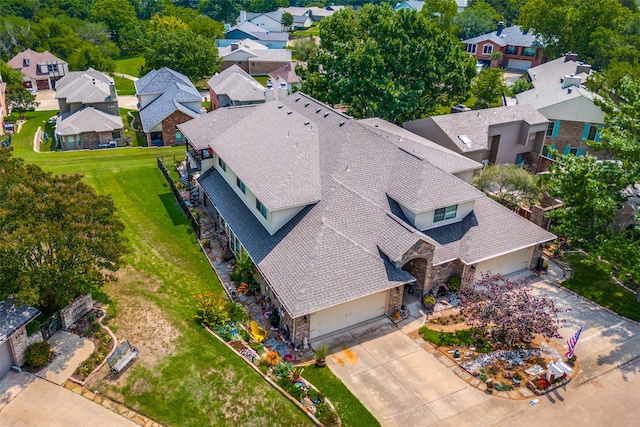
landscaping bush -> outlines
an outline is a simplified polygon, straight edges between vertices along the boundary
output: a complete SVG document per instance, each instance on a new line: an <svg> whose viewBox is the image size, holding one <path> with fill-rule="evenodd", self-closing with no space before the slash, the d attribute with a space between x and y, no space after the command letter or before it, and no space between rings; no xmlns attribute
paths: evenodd
<svg viewBox="0 0 640 427"><path fill-rule="evenodd" d="M232 337L232 330L230 326L228 325L217 325L213 327L212 331L221 338L226 342L227 342L231 341Z"/></svg>
<svg viewBox="0 0 640 427"><path fill-rule="evenodd" d="M227 304L226 309L227 310L229 319L233 322L239 324L246 323L249 319L249 315L241 304L237 304L235 303L231 302Z"/></svg>
<svg viewBox="0 0 640 427"><path fill-rule="evenodd" d="M27 324L26 327L26 331L28 336L32 336L35 333L39 331L41 327L41 323L37 320L33 320L33 321Z"/></svg>
<svg viewBox="0 0 640 427"><path fill-rule="evenodd" d="M227 302L221 298L214 296L214 293L209 295L202 295L194 296L197 300L195 320L200 323L203 323L209 327L214 327L220 324L228 323L230 319L229 313L227 309Z"/></svg>
<svg viewBox="0 0 640 427"><path fill-rule="evenodd" d="M457 293L459 291L461 284L461 279L459 275L458 274L454 274L449 277L448 281L450 290Z"/></svg>
<svg viewBox="0 0 640 427"><path fill-rule="evenodd" d="M293 365L289 362L285 362L283 363L278 365L274 367L274 374L278 377L287 377Z"/></svg>
<svg viewBox="0 0 640 427"><path fill-rule="evenodd" d="M47 365L49 359L50 351L50 343L47 341L43 341L41 342L34 343L28 346L25 352L25 364L30 367L37 368L41 368Z"/></svg>
<svg viewBox="0 0 640 427"><path fill-rule="evenodd" d="M279 378L276 382L280 387L293 397L299 401L302 400L303 390L296 386L288 377L284 376L284 377Z"/></svg>
<svg viewBox="0 0 640 427"><path fill-rule="evenodd" d="M260 354L264 353L265 349L264 345L256 341L250 341L249 343L249 347L254 350L259 354Z"/></svg>
<svg viewBox="0 0 640 427"><path fill-rule="evenodd" d="M238 331L238 335L240 335L245 342L249 343L251 339L250 335L247 331L243 329L239 329Z"/></svg>

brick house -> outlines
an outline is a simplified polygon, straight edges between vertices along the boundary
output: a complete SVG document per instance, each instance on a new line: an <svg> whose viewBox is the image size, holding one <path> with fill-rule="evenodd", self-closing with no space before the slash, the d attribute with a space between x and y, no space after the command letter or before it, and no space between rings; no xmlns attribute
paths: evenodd
<svg viewBox="0 0 640 427"><path fill-rule="evenodd" d="M68 65L65 61L59 59L49 52L35 52L29 48L10 59L7 64L11 67L22 72L24 81L23 86L28 89L41 90L55 89L56 85L56 81L62 78L69 72Z"/></svg>
<svg viewBox="0 0 640 427"><path fill-rule="evenodd" d="M57 88L55 97L58 101L60 113L57 120L55 137L61 150L98 148L105 145L113 147L124 144L124 127L122 119L119 114L117 92L113 79L101 72L91 68L85 71L71 72L57 82Z"/></svg>
<svg viewBox="0 0 640 427"><path fill-rule="evenodd" d="M384 121L357 121L299 92L277 102L219 109L178 126L185 136L189 152L207 153L198 164L203 174L198 178L202 205L228 239L230 251L248 253L263 280L262 293L270 298L280 315L282 334L297 346L306 338L312 340L358 323L393 314L403 303L405 286L413 286L419 295L437 288L455 272L467 283L488 270L505 274L533 267L541 253L541 244L556 237L495 202L470 185L471 175L483 165L426 140L406 138L407 131Z"/></svg>
<svg viewBox="0 0 640 427"><path fill-rule="evenodd" d="M533 107L549 120L547 131L546 145L542 152L546 155L550 147L563 154L583 155L587 151L601 158L610 158L603 152L594 152L585 142L600 140L600 130L604 124L604 112L593 102L598 96L587 89L583 84L591 72L591 66L578 61L577 55L570 53L562 57L538 66L528 70L527 77L534 87L529 90L516 95L518 104L528 105Z"/></svg>
<svg viewBox="0 0 640 427"><path fill-rule="evenodd" d="M147 138L148 146L171 146L184 144L182 133L178 130L177 125L200 116L202 112L202 97L188 77L171 69L165 67L159 70L153 70L135 82L135 86L138 99L139 112L143 130Z"/></svg>
<svg viewBox="0 0 640 427"><path fill-rule="evenodd" d="M521 70L536 66L545 62L546 58L543 54L543 47L537 42L534 34L530 31L522 29L516 25L504 28L504 24L500 22L497 27L496 31L461 41L465 46L466 52L477 58L478 62L490 65L490 55L494 52L501 52L503 56L501 60L491 65Z"/></svg>
<svg viewBox="0 0 640 427"><path fill-rule="evenodd" d="M207 82L211 103L211 109L214 110L221 107L245 105L256 104L265 102L265 88L242 69L235 64L211 77Z"/></svg>
<svg viewBox="0 0 640 427"><path fill-rule="evenodd" d="M39 309L29 306L16 306L14 298L10 298L0 303L0 379L10 371L12 366L22 366L24 363L24 352L28 345L36 341L42 341L42 335L38 333L28 337L26 330L26 325L37 317L40 313Z"/></svg>
<svg viewBox="0 0 640 427"><path fill-rule="evenodd" d="M404 128L418 135L466 157L485 164L527 164L530 170L536 170L542 150L549 121L533 107L528 105L515 105L429 117L403 123Z"/></svg>

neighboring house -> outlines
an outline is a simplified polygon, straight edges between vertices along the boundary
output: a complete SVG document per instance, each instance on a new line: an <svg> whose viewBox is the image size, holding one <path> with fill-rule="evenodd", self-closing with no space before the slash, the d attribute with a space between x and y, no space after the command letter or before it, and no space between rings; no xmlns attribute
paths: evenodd
<svg viewBox="0 0 640 427"><path fill-rule="evenodd" d="M285 32L272 32L258 26L250 22L246 21L231 28L225 32L225 38L216 40L219 48L223 47L227 47L233 43L237 43L245 39L253 40L271 49L282 49L287 45L289 38L289 34Z"/></svg>
<svg viewBox="0 0 640 427"><path fill-rule="evenodd" d="M285 12L289 12L294 18L294 23L299 22L296 17L300 17L305 16L311 18L312 23L321 21L323 19L332 15L336 12L345 8L345 6L333 5L324 8L318 7L294 7L280 8L279 11Z"/></svg>
<svg viewBox="0 0 640 427"><path fill-rule="evenodd" d="M10 371L12 366L22 366L25 361L24 354L25 350L32 340L27 336L26 325L37 317L40 313L39 309L29 306L16 306L14 298L12 297L0 303L0 379ZM42 339L42 335L38 333L40 342Z"/></svg>
<svg viewBox="0 0 640 427"><path fill-rule="evenodd" d="M485 164L527 164L530 170L536 171L542 150L549 121L533 107L526 105L508 106L429 117L404 123L403 127L418 135L466 157Z"/></svg>
<svg viewBox="0 0 640 427"><path fill-rule="evenodd" d="M408 0L410 1L398 2L394 8L394 11L397 11L401 9L405 9L414 10L420 12L424 6L425 1ZM468 4L468 0L456 0L457 6L457 12L459 13L463 11L467 8Z"/></svg>
<svg viewBox="0 0 640 427"><path fill-rule="evenodd" d="M504 28L502 22L500 22L496 31L461 41L465 44L466 52L476 57L478 61L488 65L490 64L490 54L494 52L500 52L504 55L501 60L494 64L514 69L525 70L543 63L547 60L543 53L543 47L536 40L535 34L531 31L523 30L518 26L513 26Z"/></svg>
<svg viewBox="0 0 640 427"><path fill-rule="evenodd" d="M223 107L256 104L265 102L265 88L237 65L232 66L218 73L209 79L207 83L209 88L211 103L211 109L214 110Z"/></svg>
<svg viewBox="0 0 640 427"><path fill-rule="evenodd" d="M41 90L55 89L56 85L56 81L60 79L68 73L68 64L47 51L43 52L35 52L29 48L10 59L7 64L11 67L22 72L24 81L23 86L28 89Z"/></svg>
<svg viewBox="0 0 640 427"><path fill-rule="evenodd" d="M171 69L165 67L158 70L153 70L135 82L135 86L138 100L140 118L149 146L169 146L185 144L182 136L176 125L200 116L202 112L202 97L191 82L188 77Z"/></svg>
<svg viewBox="0 0 640 427"><path fill-rule="evenodd" d="M300 88L302 82L300 78L296 73L295 68L296 68L295 63L289 61L289 63L269 73L269 76L273 82L279 82L283 81L286 82L288 91L292 92L296 89Z"/></svg>
<svg viewBox="0 0 640 427"><path fill-rule="evenodd" d="M533 84L534 88L516 95L518 104L529 105L536 109L550 121L548 127L545 154L548 148L552 148L563 154L570 154L581 155L586 151L593 151L587 146L586 141L600 141L600 130L604 124L604 112L593 102L598 96L582 85L591 72L591 66L577 61L577 55L570 53L562 57L538 66L528 70L528 79ZM602 158L608 158L604 152L593 153Z"/></svg>
<svg viewBox="0 0 640 427"><path fill-rule="evenodd" d="M232 43L226 47L220 47L218 50L222 59L221 68L223 70L233 65L237 65L251 75L262 74L267 74L291 62L292 56L291 50L287 49L270 49L258 42L249 39L245 39L240 41Z"/></svg>
<svg viewBox="0 0 640 427"><path fill-rule="evenodd" d="M249 22L265 30L272 32L282 32L287 31L282 23L282 19L283 11L276 11L265 13L256 13L241 11L239 16L236 21L238 25L244 22Z"/></svg>
<svg viewBox="0 0 640 427"><path fill-rule="evenodd" d="M57 119L55 135L61 150L100 148L98 147L124 145L124 127L122 119L119 114L117 93L113 79L99 71L90 68L85 71L71 72L57 82L55 97L58 101L60 113Z"/></svg>
<svg viewBox="0 0 640 427"><path fill-rule="evenodd" d="M293 27L300 30L303 29L309 28L313 25L313 21L311 17L307 15L303 15L299 16L293 16L293 22L292 27Z"/></svg>
<svg viewBox="0 0 640 427"><path fill-rule="evenodd" d="M198 181L203 194L202 205L229 239L230 249L237 254L246 251L265 280L261 292L269 297L281 315L281 329L296 345L306 338L314 340L329 333L384 315L391 315L403 305L404 285L411 284L419 295L443 284L453 274L459 274L467 284L487 271L505 274L529 268L538 261L543 243L556 237L488 198L469 184L472 176L482 165L379 119L357 121L299 92L279 101L258 105L219 109L179 126L192 153L204 155L196 160L203 173Z"/></svg>

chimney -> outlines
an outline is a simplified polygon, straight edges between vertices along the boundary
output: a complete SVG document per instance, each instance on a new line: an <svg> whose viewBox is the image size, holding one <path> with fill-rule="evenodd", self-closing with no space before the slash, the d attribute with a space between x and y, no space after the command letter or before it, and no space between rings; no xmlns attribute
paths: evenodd
<svg viewBox="0 0 640 427"><path fill-rule="evenodd" d="M246 11L245 10L241 10L240 13L239 22L240 24L246 21L247 19Z"/></svg>
<svg viewBox="0 0 640 427"><path fill-rule="evenodd" d="M272 87L265 89L265 103L267 103L275 100L275 92Z"/></svg>
<svg viewBox="0 0 640 427"><path fill-rule="evenodd" d="M578 57L579 56L575 53L569 52L565 54L564 58L564 62L573 61L577 61Z"/></svg>
<svg viewBox="0 0 640 427"><path fill-rule="evenodd" d="M278 99L281 100L287 97L288 95L288 90L286 81L282 80L280 80L280 82L278 90Z"/></svg>
<svg viewBox="0 0 640 427"><path fill-rule="evenodd" d="M207 114L207 111L205 107L201 107L200 111L200 115L204 115Z"/></svg>
<svg viewBox="0 0 640 427"><path fill-rule="evenodd" d="M567 88L573 86L578 86L578 87L582 84L582 80L581 77L575 75L575 74L572 74L565 76L563 80L562 81L562 89Z"/></svg>
<svg viewBox="0 0 640 427"><path fill-rule="evenodd" d="M502 31L504 28L504 22L502 21L501 20L498 24L496 34L498 36L500 36Z"/></svg>
<svg viewBox="0 0 640 427"><path fill-rule="evenodd" d="M117 94L114 82L112 80L109 84L110 99L112 100L116 100L117 98Z"/></svg>
<svg viewBox="0 0 640 427"><path fill-rule="evenodd" d="M576 74L584 73L588 75L589 74L590 74L591 69L591 65L579 62L576 68Z"/></svg>

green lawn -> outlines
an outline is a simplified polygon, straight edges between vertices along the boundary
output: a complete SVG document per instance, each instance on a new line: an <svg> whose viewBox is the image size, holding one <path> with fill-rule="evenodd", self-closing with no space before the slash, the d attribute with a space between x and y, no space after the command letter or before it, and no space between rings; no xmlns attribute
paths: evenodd
<svg viewBox="0 0 640 427"><path fill-rule="evenodd" d="M255 80L259 82L262 86L266 87L267 83L267 81L271 78L267 75L259 75L255 76L252 76Z"/></svg>
<svg viewBox="0 0 640 427"><path fill-rule="evenodd" d="M356 427L358 426L367 427L380 426L379 422L375 418L333 373L327 367L321 368L312 365L305 368L302 376L309 381L327 396L336 408L341 418L343 427Z"/></svg>
<svg viewBox="0 0 640 427"><path fill-rule="evenodd" d="M296 38L314 36L319 36L320 30L319 26L317 24L313 24L312 26L304 30L298 30L292 33L292 36Z"/></svg>
<svg viewBox="0 0 640 427"><path fill-rule="evenodd" d="M562 283L563 286L580 294L604 307L608 308L617 313L632 320L640 321L640 303L636 302L634 293L630 292L613 282L611 278L605 273L592 266L587 265L581 262L585 256L571 254L564 257L564 261L568 263L573 272L573 276Z"/></svg>
<svg viewBox="0 0 640 427"><path fill-rule="evenodd" d="M141 131L136 131L132 129L130 125L131 121L131 115L138 117L139 114L137 110L131 110L120 108L119 112L124 124L125 128L125 137L131 137L131 147L148 147L148 143L145 134Z"/></svg>
<svg viewBox="0 0 640 427"><path fill-rule="evenodd" d="M157 348L170 347L152 364L143 362L144 357L133 365L123 383L98 382L95 386L102 395L123 395L125 403L164 424L178 426L231 425L278 425L297 426L310 424L306 416L266 383L238 357L192 321L194 310L193 294L202 293L222 294L222 290L169 188L156 166L156 155L184 155L184 147L151 149L129 148L113 150L92 150L64 153L33 153L31 147L34 130L51 116L52 112L27 113L30 119L13 140L14 154L55 173L82 173L86 181L102 194L109 194L113 197L120 217L126 224L126 235L131 253L125 257L126 265L118 282L105 287L101 300L110 299L119 316L111 321L117 328L118 337L134 339L148 331L152 338L159 322L148 320L149 313L159 312L166 328L175 331L175 336L167 342L158 334ZM156 351L148 344L140 350L148 354ZM138 325L138 335L132 335L132 325ZM131 305L132 300L141 307Z"/></svg>
<svg viewBox="0 0 640 427"><path fill-rule="evenodd" d="M115 72L122 73L137 77L140 77L140 68L144 65L145 61L143 57L139 56L131 56L123 55L120 59L116 60L116 65Z"/></svg>
<svg viewBox="0 0 640 427"><path fill-rule="evenodd" d="M134 81L129 79L117 76L112 76L116 87L117 92L118 96L133 95L137 92L134 85Z"/></svg>

